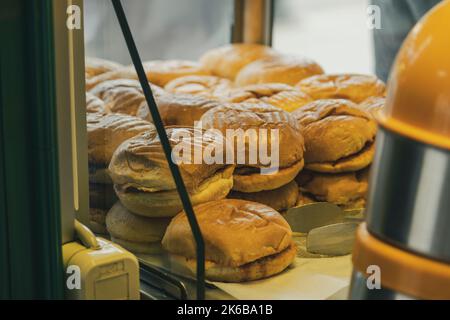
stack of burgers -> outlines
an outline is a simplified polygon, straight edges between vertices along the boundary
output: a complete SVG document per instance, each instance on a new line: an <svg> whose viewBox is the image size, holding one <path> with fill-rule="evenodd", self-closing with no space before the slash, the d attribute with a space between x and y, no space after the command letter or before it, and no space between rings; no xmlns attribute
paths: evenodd
<svg viewBox="0 0 450 320"><path fill-rule="evenodd" d="M368 171L374 155L374 144L377 128L371 113L367 111L374 103L367 102L384 95L384 84L375 77L356 75L321 75L305 79L299 83L298 87L314 98L318 99L292 112L301 127L305 142L305 170L296 179L302 192L299 202L301 204L318 201L324 201L334 203L346 209L357 209L364 208L368 184ZM370 106L362 107L357 104L365 101Z"/></svg>
<svg viewBox="0 0 450 320"><path fill-rule="evenodd" d="M232 103L211 109L202 116L201 121L202 126L207 129L217 129L228 138L233 148L234 160L237 165L234 175L233 191L228 197L233 198L244 199L266 204L279 211L295 206L298 196L298 188L294 179L304 166L303 154L304 150L303 138L298 125L293 117L287 112L276 107L262 102L257 102ZM273 149L278 154L276 167L272 167L273 163L263 163L261 157L251 158L251 150L256 151L266 151L270 156ZM227 134L227 130L234 130L235 135L230 138ZM270 130L277 130L277 136L271 136L275 133ZM240 136L238 130L243 130ZM238 158L241 150L241 159Z"/></svg>
<svg viewBox="0 0 450 320"><path fill-rule="evenodd" d="M165 230L172 217L182 211L182 205L158 136L154 128L144 133L126 141L116 151L109 166L110 174L114 183L114 187L121 203L108 214L106 222L108 230L113 240L131 251L138 253L157 253L161 251L160 243ZM234 169L234 165L220 164L206 164L202 162L189 164L179 163L181 174L193 205L224 198L229 192L233 183L232 176ZM208 145L220 143L222 136L204 135L202 140L197 140L194 127L170 126L165 128L172 147L179 143L183 144L187 149L192 150L192 154L182 156L194 156L194 147L199 147L203 149ZM139 230L148 230L140 233Z"/></svg>
<svg viewBox="0 0 450 320"><path fill-rule="evenodd" d="M106 233L105 224L105 220L106 212L110 209L117 199L115 194L110 176L107 168L114 152L119 145L124 141L140 133L145 132L153 128L152 124L139 118L122 114L94 112L87 115L88 149L89 173L90 216L92 229L96 232L101 233ZM95 99L100 104L100 100Z"/></svg>
<svg viewBox="0 0 450 320"><path fill-rule="evenodd" d="M290 228L280 213L296 205L316 201L330 201L346 208L364 207L368 170L373 157L376 126L372 116L384 105L384 84L374 77L359 75L326 75L318 64L307 58L283 55L268 47L254 44L233 44L210 50L203 55L198 62L178 60L144 62L144 67L172 147L199 147L204 153L215 145L225 160L231 152L233 161L213 163L183 161L195 158L195 153L182 151L178 164L205 241L206 275L211 280L237 282L258 279L279 273L293 262L296 250L292 242ZM133 252L150 254L167 251L175 260L195 270L195 243L149 111L134 68L98 59L87 59L86 77L91 203L91 220L97 224L99 232L108 232L113 240ZM275 164L260 157L252 158L250 148L255 145L266 152L271 161L277 159ZM229 129L243 130L243 135L226 136ZM248 129L254 130L255 135L245 135ZM201 132L202 140L198 140L197 132Z"/></svg>

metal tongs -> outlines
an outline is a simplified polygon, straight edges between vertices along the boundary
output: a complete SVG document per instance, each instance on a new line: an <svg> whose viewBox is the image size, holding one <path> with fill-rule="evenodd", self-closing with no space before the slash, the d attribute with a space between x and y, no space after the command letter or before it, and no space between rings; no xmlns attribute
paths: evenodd
<svg viewBox="0 0 450 320"><path fill-rule="evenodd" d="M311 253L330 256L336 256L349 254L352 252L355 236L356 229L360 223L364 220L364 209L344 210L332 203L320 202L300 206L289 209L284 216L287 221L290 225L293 232L306 234L306 250Z"/></svg>

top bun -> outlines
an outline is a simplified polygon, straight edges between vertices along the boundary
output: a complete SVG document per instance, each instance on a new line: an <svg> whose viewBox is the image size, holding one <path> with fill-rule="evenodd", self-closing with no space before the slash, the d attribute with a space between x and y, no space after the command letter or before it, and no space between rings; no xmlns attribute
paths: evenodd
<svg viewBox="0 0 450 320"><path fill-rule="evenodd" d="M194 126L194 121L199 121L202 115L210 109L221 105L220 102L201 96L186 94L175 94L167 93L156 97L156 103L162 120L165 125ZM137 110L137 116L148 121L153 122L147 103L144 100Z"/></svg>
<svg viewBox="0 0 450 320"><path fill-rule="evenodd" d="M100 83L110 80L123 79L132 79L137 80L138 78L137 74L134 69L128 67L124 67L116 70L112 70L92 77L93 78L86 79L86 91L89 91Z"/></svg>
<svg viewBox="0 0 450 320"><path fill-rule="evenodd" d="M104 101L106 110L113 113L120 113L135 116L139 107L145 99L141 85L138 80L126 79L118 79L114 80L103 81L88 92L95 95ZM155 97L162 95L165 92L160 88L152 84L152 90Z"/></svg>
<svg viewBox="0 0 450 320"><path fill-rule="evenodd" d="M229 199L207 202L193 208L205 242L205 258L222 266L241 266L261 258L278 253L290 246L292 242L292 232L288 224L278 212L266 205L242 200ZM188 220L184 211L172 219L167 229L162 242L164 248L171 253L193 259L196 257L196 246Z"/></svg>
<svg viewBox="0 0 450 320"><path fill-rule="evenodd" d="M288 84L293 86L303 79L314 75L323 74L323 68L314 61L308 58L282 55L257 60L251 63L241 69L237 76L235 81L237 85L241 86L250 84L269 83L275 82Z"/></svg>
<svg viewBox="0 0 450 320"><path fill-rule="evenodd" d="M174 79L184 76L191 75L208 75L209 73L198 63L193 61L181 60L156 60L152 61L148 61L143 63L147 78L150 82L159 86L163 87L169 82Z"/></svg>
<svg viewBox="0 0 450 320"><path fill-rule="evenodd" d="M385 109L386 99L385 97L370 97L361 103L360 102L359 107L362 109L369 112L372 116L374 116Z"/></svg>
<svg viewBox="0 0 450 320"><path fill-rule="evenodd" d="M256 60L275 55L275 52L269 47L263 45L246 43L239 44L231 44L227 45L207 51L200 59L201 64L214 75L234 80L239 71L248 64Z"/></svg>
<svg viewBox="0 0 450 320"><path fill-rule="evenodd" d="M201 121L203 128L208 129L219 129L225 136L227 129L240 129L244 130L251 129L255 129L258 134L256 138L259 139L259 129L279 129L279 163L280 167L288 167L299 161L303 160L304 142L300 129L294 117L284 110L268 104L257 101L255 103L231 103L211 109L202 116ZM247 155L250 143L256 142L244 137L244 142ZM271 150L271 138L267 137L264 141L267 145L267 149ZM262 167L258 160L258 164L253 164L247 163L246 165L254 167ZM248 155L245 160L248 162Z"/></svg>
<svg viewBox="0 0 450 320"><path fill-rule="evenodd" d="M204 96L208 98L214 98L220 95L230 89L233 85L231 81L227 79L214 76L196 75L191 76L186 76L175 79L166 84L164 88L167 92L183 94L188 94L199 95Z"/></svg>
<svg viewBox="0 0 450 320"><path fill-rule="evenodd" d="M152 124L139 118L121 114L105 114L93 113L87 116L88 153L88 158L90 163L102 165L108 165L115 150L122 142L143 132L150 130L154 128Z"/></svg>
<svg viewBox="0 0 450 320"><path fill-rule="evenodd" d="M117 149L112 158L109 167L110 174L114 183L126 187L133 187L151 192L163 191L176 189L175 183L169 168L159 137L155 128L152 129L125 142ZM165 128L170 143L173 148L176 145L186 147L182 150L187 150L191 149L191 160L178 164L181 174L187 189L190 193L195 193L201 184L220 170L230 166L218 163L208 164L201 159L200 163L195 163L195 147L201 147L202 154L207 146L219 152L223 152L222 146L224 146L223 136L220 133L196 131L193 127L182 127L174 126ZM218 148L213 148L216 144Z"/></svg>
<svg viewBox="0 0 450 320"><path fill-rule="evenodd" d="M275 106L289 112L294 110L312 101L311 97L297 89L286 84L280 83L265 83L263 84L256 84L230 90L219 97L221 101L232 102L241 102L245 101L250 102L255 102L255 99Z"/></svg>
<svg viewBox="0 0 450 320"><path fill-rule="evenodd" d="M347 74L339 74L335 75L318 75L307 78L299 82L296 86L301 90L309 95L314 99L347 99L357 103L359 103L372 96L384 96L385 92L385 84L375 76L369 75Z"/></svg>
<svg viewBox="0 0 450 320"><path fill-rule="evenodd" d="M335 162L339 160L346 161L348 157L365 150L366 145L372 145L377 131L376 124L370 115L361 109L355 104L348 100L338 99L330 99L328 100L317 100L302 107L291 113L299 122L305 141L306 150L305 159L307 166L312 163ZM369 164L373 158L369 157L367 160L364 156L364 161L356 165L352 163L352 170L361 169ZM341 168L335 171L330 172L347 171L346 168Z"/></svg>
<svg viewBox="0 0 450 320"><path fill-rule="evenodd" d="M89 113L100 113L102 114L107 113L103 100L102 100L96 96L88 92L86 94L86 112Z"/></svg>
<svg viewBox="0 0 450 320"><path fill-rule="evenodd" d="M106 72L115 70L119 69L123 67L121 64L111 61L103 59L91 57L86 57L85 66L85 73L87 78L91 78L100 74L102 74Z"/></svg>

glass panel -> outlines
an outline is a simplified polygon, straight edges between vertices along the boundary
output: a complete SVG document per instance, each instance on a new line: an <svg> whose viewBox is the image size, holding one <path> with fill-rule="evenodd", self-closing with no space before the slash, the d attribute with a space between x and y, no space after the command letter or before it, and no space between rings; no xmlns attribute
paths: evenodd
<svg viewBox="0 0 450 320"><path fill-rule="evenodd" d="M319 62L327 73L373 73L374 59L373 55L371 30L367 27L367 11L368 1L360 0L344 0L340 1L328 0L277 0L275 4L275 11L273 41L273 46L277 49L286 53L301 54L314 59Z"/></svg>
<svg viewBox="0 0 450 320"><path fill-rule="evenodd" d="M157 151L141 157L145 145L156 132L146 104L141 85L137 79L126 44L111 2L102 0L84 1L84 25L86 64L86 96L88 139L90 218L89 227L95 232L106 237L137 255L143 268L141 276L146 285L161 291L157 296L169 298L194 298L196 291L195 270L181 269L162 255L161 240L170 221L182 208L159 142L155 142ZM220 46L230 42L234 0L192 0L186 1L172 0L134 1L121 1L135 41L159 106L163 95L167 94L163 87L171 80L184 75L208 74L197 60L208 49ZM160 109L165 124L181 125L192 128L194 123L177 123L176 113L169 117ZM138 145L117 156L129 139ZM116 159L127 155L129 150L133 155L133 159ZM140 141L134 137L151 132ZM152 176L146 182L140 178ZM121 172L120 165L129 173ZM109 169L110 162L117 167ZM188 277L183 279L180 274Z"/></svg>
<svg viewBox="0 0 450 320"><path fill-rule="evenodd" d="M159 59L187 59L196 60L206 50L229 42L231 27L233 0L191 0L187 1L167 0L134 0L123 2L124 10L127 17L141 56L142 60ZM112 60L124 64L131 63L111 2L103 0L90 0L84 2L85 24L85 39L86 55L90 57L99 57Z"/></svg>

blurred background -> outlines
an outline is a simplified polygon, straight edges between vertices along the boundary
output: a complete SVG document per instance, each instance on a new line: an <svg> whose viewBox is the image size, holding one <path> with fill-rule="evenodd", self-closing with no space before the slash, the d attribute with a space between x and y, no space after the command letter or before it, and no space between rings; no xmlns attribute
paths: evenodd
<svg viewBox="0 0 450 320"><path fill-rule="evenodd" d="M349 72L372 73L374 64L371 33L366 25L368 1L361 0L275 0L275 8L273 46L283 52L308 56L319 62L327 72ZM229 42L231 35L233 0L134 0L123 2L124 8L143 60L158 59L196 59L206 50ZM89 0L84 3L86 55L115 60L122 63L131 63L110 1L104 0Z"/></svg>
<svg viewBox="0 0 450 320"><path fill-rule="evenodd" d="M374 59L371 30L366 26L368 1L364 0L276 0L273 41L273 46L283 52L297 54L302 54L313 58L321 64L328 73L341 72L373 73Z"/></svg>

